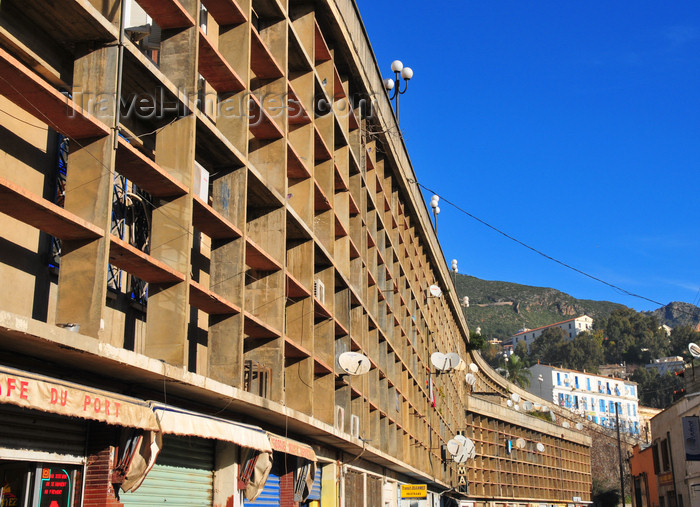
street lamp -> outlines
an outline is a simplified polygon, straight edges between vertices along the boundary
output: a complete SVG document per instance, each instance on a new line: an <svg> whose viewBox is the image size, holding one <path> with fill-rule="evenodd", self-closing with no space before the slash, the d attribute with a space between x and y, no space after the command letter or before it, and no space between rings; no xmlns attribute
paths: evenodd
<svg viewBox="0 0 700 507"><path fill-rule="evenodd" d="M432 208L434 216L434 227L436 234L437 232L437 216L440 212L440 209L438 204L439 202L439 196L433 194L430 204Z"/></svg>
<svg viewBox="0 0 700 507"><path fill-rule="evenodd" d="M458 269L457 265L458 261L455 259L453 259L451 263L451 269L453 272L454 273L453 278L453 282L456 288L456 274L458 273Z"/></svg>
<svg viewBox="0 0 700 507"><path fill-rule="evenodd" d="M395 111L397 122L398 124L399 116L399 96L403 94L407 91L408 82L413 76L413 70L409 67L404 67L402 61L396 60L391 63L391 69L395 75L395 79L388 78L384 80L384 87L390 93L393 89L393 93L389 95L389 100L395 100ZM401 78L403 78L405 85L403 91L401 91Z"/></svg>

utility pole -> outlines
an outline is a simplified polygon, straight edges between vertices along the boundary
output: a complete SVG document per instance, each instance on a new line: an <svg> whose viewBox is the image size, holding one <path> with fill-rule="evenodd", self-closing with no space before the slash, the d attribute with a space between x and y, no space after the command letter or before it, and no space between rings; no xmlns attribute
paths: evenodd
<svg viewBox="0 0 700 507"><path fill-rule="evenodd" d="M619 411L618 402L614 402L616 418L617 440L619 463L620 486L621 502L622 506L624 507L625 502L624 479L621 446Z"/></svg>

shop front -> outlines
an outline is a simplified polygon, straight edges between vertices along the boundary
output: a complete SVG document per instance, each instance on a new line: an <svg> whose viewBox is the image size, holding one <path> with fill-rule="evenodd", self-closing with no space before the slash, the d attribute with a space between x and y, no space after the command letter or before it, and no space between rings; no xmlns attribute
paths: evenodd
<svg viewBox="0 0 700 507"><path fill-rule="evenodd" d="M112 428L123 428L142 433L156 431L158 426L155 416L145 401L9 367L0 366L0 470L0 507L72 507L85 503L85 479L87 471L87 457L90 450L90 433L97 441Z"/></svg>

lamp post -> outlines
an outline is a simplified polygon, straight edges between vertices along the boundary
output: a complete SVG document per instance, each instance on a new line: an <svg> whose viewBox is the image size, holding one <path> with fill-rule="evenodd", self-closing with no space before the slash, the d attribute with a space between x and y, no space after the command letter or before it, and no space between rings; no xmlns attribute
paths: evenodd
<svg viewBox="0 0 700 507"><path fill-rule="evenodd" d="M395 75L394 79L390 78L385 79L384 82L385 89L389 92L394 91L389 95L389 100L395 100L395 111L397 122L398 124L399 116L399 96L403 94L407 91L408 82L413 76L413 70L409 67L404 67L402 61L396 60L391 63L391 69ZM401 89L401 79L402 77L405 83L403 91Z"/></svg>
<svg viewBox="0 0 700 507"><path fill-rule="evenodd" d="M390 100L395 100L395 111L397 122L398 124L399 116L399 96L406 93L409 80L413 77L413 70L409 67L404 67L402 61L396 60L391 63L391 69L395 75L394 79L388 78L384 80L384 84L385 88L388 92L392 92L389 97ZM404 89L401 91L401 81L402 77L404 81Z"/></svg>
<svg viewBox="0 0 700 507"><path fill-rule="evenodd" d="M440 209L438 204L439 202L439 196L433 194L430 204L432 208L434 216L434 229L437 234L437 216L440 212Z"/></svg>
<svg viewBox="0 0 700 507"><path fill-rule="evenodd" d="M458 273L458 269L457 265L458 261L455 259L453 259L451 263L451 269L453 272L453 282L456 289L456 274Z"/></svg>

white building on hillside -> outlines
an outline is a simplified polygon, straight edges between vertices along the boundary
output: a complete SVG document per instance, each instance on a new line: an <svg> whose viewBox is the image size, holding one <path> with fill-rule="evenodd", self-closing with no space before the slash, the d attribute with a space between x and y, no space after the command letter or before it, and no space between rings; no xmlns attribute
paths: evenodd
<svg viewBox="0 0 700 507"><path fill-rule="evenodd" d="M617 403L621 431L633 435L640 435L640 419L638 409L638 389L636 383L619 379L539 364L531 367L530 385L528 391L582 416L595 423L608 428L615 428L616 415L614 407Z"/></svg>
<svg viewBox="0 0 700 507"><path fill-rule="evenodd" d="M576 337L580 332L592 329L593 319L585 314L581 316L534 329L523 329L519 331L509 339L504 340L504 346L509 345L514 349L520 341L524 341L529 349L533 341L543 333L547 328L558 327L562 329L570 340Z"/></svg>
<svg viewBox="0 0 700 507"><path fill-rule="evenodd" d="M665 375L666 373L680 371L685 368L685 363L682 356L673 356L672 357L668 357L656 359L651 363L645 365L645 368L650 369L656 369L661 376Z"/></svg>

